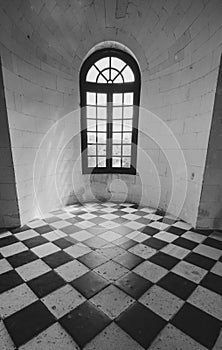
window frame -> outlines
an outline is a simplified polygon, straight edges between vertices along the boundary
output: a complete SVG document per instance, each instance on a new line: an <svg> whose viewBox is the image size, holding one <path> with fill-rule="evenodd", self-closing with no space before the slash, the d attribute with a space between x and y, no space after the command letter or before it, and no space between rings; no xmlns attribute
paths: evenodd
<svg viewBox="0 0 222 350"><path fill-rule="evenodd" d="M137 153L138 131L139 103L140 103L141 76L139 67L135 59L131 55L124 51L114 48L105 48L97 51L90 55L84 62L81 68L79 77L80 93L81 121L81 140L82 162L82 174L99 173L109 173L136 174ZM124 167L111 167L111 158L106 158L106 167L88 167L87 146L87 126L86 124L87 120L86 111L86 98L87 92L102 93L107 94L107 100L108 112L112 101L112 97L114 93L122 93L133 92L133 114L132 137L131 164L130 168ZM107 56L116 57L121 59L132 69L134 76L134 82L114 83L110 84L106 83L88 82L86 81L86 77L89 70L98 60ZM107 116L107 134L112 135L112 121L108 120L108 114Z"/></svg>

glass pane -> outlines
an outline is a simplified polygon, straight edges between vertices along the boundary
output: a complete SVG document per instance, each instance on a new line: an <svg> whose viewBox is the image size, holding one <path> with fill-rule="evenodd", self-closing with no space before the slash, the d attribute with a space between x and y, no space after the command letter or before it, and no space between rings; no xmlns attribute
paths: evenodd
<svg viewBox="0 0 222 350"><path fill-rule="evenodd" d="M133 107L124 107L124 118L127 119L127 118L130 119L133 117Z"/></svg>
<svg viewBox="0 0 222 350"><path fill-rule="evenodd" d="M96 118L96 107L88 106L87 107L87 118Z"/></svg>
<svg viewBox="0 0 222 350"><path fill-rule="evenodd" d="M113 107L113 119L121 119L122 117L122 107Z"/></svg>
<svg viewBox="0 0 222 350"><path fill-rule="evenodd" d="M93 65L89 70L86 77L86 81L91 82L96 82L96 79L99 72L98 71Z"/></svg>
<svg viewBox="0 0 222 350"><path fill-rule="evenodd" d="M106 107L98 107L97 110L97 117L100 119L106 119L107 114L107 110Z"/></svg>
<svg viewBox="0 0 222 350"><path fill-rule="evenodd" d="M96 155L96 145L88 145L88 155Z"/></svg>
<svg viewBox="0 0 222 350"><path fill-rule="evenodd" d="M107 83L107 81L103 76L101 73L98 78L97 83Z"/></svg>
<svg viewBox="0 0 222 350"><path fill-rule="evenodd" d="M132 155L131 154L131 146L129 145L123 145L123 155L128 156Z"/></svg>
<svg viewBox="0 0 222 350"><path fill-rule="evenodd" d="M117 75L118 73L119 72L113 69L111 69L111 80L113 80Z"/></svg>
<svg viewBox="0 0 222 350"><path fill-rule="evenodd" d="M124 83L123 78L121 74L119 74L115 79L113 82L114 83L123 83L123 81Z"/></svg>
<svg viewBox="0 0 222 350"><path fill-rule="evenodd" d="M124 93L124 105L133 105L133 93Z"/></svg>
<svg viewBox="0 0 222 350"><path fill-rule="evenodd" d="M113 133L113 143L115 143L120 144L121 142L121 135L123 134L119 133Z"/></svg>
<svg viewBox="0 0 222 350"><path fill-rule="evenodd" d="M109 57L105 57L101 59L96 62L95 65L99 68L97 69L102 70L109 67Z"/></svg>
<svg viewBox="0 0 222 350"><path fill-rule="evenodd" d="M126 168L130 168L131 164L130 163L131 158L129 157L123 157L122 160L122 167Z"/></svg>
<svg viewBox="0 0 222 350"><path fill-rule="evenodd" d="M95 133L89 132L88 131L87 136L88 143L96 143L96 133L94 132Z"/></svg>
<svg viewBox="0 0 222 350"><path fill-rule="evenodd" d="M132 131L132 119L130 120L124 120L123 125L123 131Z"/></svg>
<svg viewBox="0 0 222 350"><path fill-rule="evenodd" d="M92 119L87 119L87 130L90 131L96 131L96 121Z"/></svg>
<svg viewBox="0 0 222 350"><path fill-rule="evenodd" d="M112 160L112 166L115 167L121 167L121 158L119 157L113 157Z"/></svg>
<svg viewBox="0 0 222 350"><path fill-rule="evenodd" d="M106 94L98 93L97 96L97 104L100 105L106 105L107 103L107 96Z"/></svg>
<svg viewBox="0 0 222 350"><path fill-rule="evenodd" d="M113 123L113 129L114 133L116 131L121 131L122 129L122 122L117 120L114 120Z"/></svg>
<svg viewBox="0 0 222 350"><path fill-rule="evenodd" d="M116 57L111 57L111 67L115 68L119 71L124 67L125 63L125 62L120 59Z"/></svg>
<svg viewBox="0 0 222 350"><path fill-rule="evenodd" d="M88 157L88 167L96 167L96 157Z"/></svg>
<svg viewBox="0 0 222 350"><path fill-rule="evenodd" d="M97 143L104 144L106 144L106 133L97 133Z"/></svg>
<svg viewBox="0 0 222 350"><path fill-rule="evenodd" d="M110 76L109 69L107 69L102 72L103 76L107 79L106 82L109 80L109 74Z"/></svg>
<svg viewBox="0 0 222 350"><path fill-rule="evenodd" d="M131 133L123 133L123 143L129 143L130 145L131 141Z"/></svg>
<svg viewBox="0 0 222 350"><path fill-rule="evenodd" d="M134 80L134 76L133 72L129 66L128 66L122 71L123 79L124 77L124 82L133 82Z"/></svg>
<svg viewBox="0 0 222 350"><path fill-rule="evenodd" d="M87 105L96 105L96 93L88 92L87 93Z"/></svg>
<svg viewBox="0 0 222 350"><path fill-rule="evenodd" d="M100 131L106 131L106 126L107 126L106 122L97 120L97 130Z"/></svg>
<svg viewBox="0 0 222 350"><path fill-rule="evenodd" d="M116 105L122 105L122 93L114 93L113 96L113 104Z"/></svg>
<svg viewBox="0 0 222 350"><path fill-rule="evenodd" d="M121 156L121 145L113 145L112 154L114 156Z"/></svg>
<svg viewBox="0 0 222 350"><path fill-rule="evenodd" d="M98 155L104 155L102 156L106 155L106 145L100 145L96 146L99 147L97 149Z"/></svg>
<svg viewBox="0 0 222 350"><path fill-rule="evenodd" d="M98 167L106 167L106 157L98 157Z"/></svg>

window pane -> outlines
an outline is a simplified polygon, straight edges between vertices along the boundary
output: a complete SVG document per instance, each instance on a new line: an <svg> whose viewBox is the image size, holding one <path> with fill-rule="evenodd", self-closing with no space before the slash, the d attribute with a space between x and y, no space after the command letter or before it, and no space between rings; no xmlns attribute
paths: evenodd
<svg viewBox="0 0 222 350"><path fill-rule="evenodd" d="M87 132L87 135L88 143L96 143L96 133L94 132L95 133L89 132Z"/></svg>
<svg viewBox="0 0 222 350"><path fill-rule="evenodd" d="M130 157L123 157L122 160L122 167L126 168L130 168L131 164L130 163Z"/></svg>
<svg viewBox="0 0 222 350"><path fill-rule="evenodd" d="M119 133L113 133L113 143L119 143L117 144L121 143L121 135L123 134Z"/></svg>
<svg viewBox="0 0 222 350"><path fill-rule="evenodd" d="M97 133L97 143L104 144L106 143L106 133Z"/></svg>
<svg viewBox="0 0 222 350"><path fill-rule="evenodd" d="M90 131L96 131L96 121L92 119L87 119L87 130Z"/></svg>
<svg viewBox="0 0 222 350"><path fill-rule="evenodd" d="M127 119L128 117L128 119L133 117L133 107L124 107L124 118Z"/></svg>
<svg viewBox="0 0 222 350"><path fill-rule="evenodd" d="M114 133L116 131L121 131L122 129L122 122L117 120L113 120L113 129Z"/></svg>
<svg viewBox="0 0 222 350"><path fill-rule="evenodd" d="M127 119L129 120L124 120L123 125L123 131L132 131L132 118L131 120Z"/></svg>
<svg viewBox="0 0 222 350"><path fill-rule="evenodd" d="M102 121L99 121L98 119L97 124L97 130L100 131L106 131L106 126L107 126L106 122Z"/></svg>
<svg viewBox="0 0 222 350"><path fill-rule="evenodd" d="M124 93L124 105L133 105L133 93Z"/></svg>
<svg viewBox="0 0 222 350"><path fill-rule="evenodd" d="M116 57L111 57L111 67L115 68L119 71L125 66L125 62L120 59Z"/></svg>
<svg viewBox="0 0 222 350"><path fill-rule="evenodd" d="M119 157L113 157L112 160L112 166L115 167L121 167L121 158Z"/></svg>
<svg viewBox="0 0 222 350"><path fill-rule="evenodd" d="M113 145L112 155L115 156L121 156L121 145Z"/></svg>
<svg viewBox="0 0 222 350"><path fill-rule="evenodd" d="M100 105L106 105L107 103L107 96L106 94L98 93L97 96L97 104Z"/></svg>
<svg viewBox="0 0 222 350"><path fill-rule="evenodd" d="M118 73L119 72L113 69L111 69L111 80L113 80L117 75Z"/></svg>
<svg viewBox="0 0 222 350"><path fill-rule="evenodd" d="M105 57L97 61L95 65L97 66L99 70L103 70L104 68L108 68L109 66L109 57Z"/></svg>
<svg viewBox="0 0 222 350"><path fill-rule="evenodd" d="M88 157L88 167L96 167L96 157Z"/></svg>
<svg viewBox="0 0 222 350"><path fill-rule="evenodd" d="M124 82L123 79L122 75L120 74L114 79L113 83L123 83Z"/></svg>
<svg viewBox="0 0 222 350"><path fill-rule="evenodd" d="M122 93L117 93L115 94L114 92L113 97L113 104L116 105L122 105Z"/></svg>
<svg viewBox="0 0 222 350"><path fill-rule="evenodd" d="M88 145L88 155L96 155L96 145Z"/></svg>
<svg viewBox="0 0 222 350"><path fill-rule="evenodd" d="M122 107L113 107L113 119L121 119L122 117Z"/></svg>
<svg viewBox="0 0 222 350"><path fill-rule="evenodd" d="M130 67L128 65L122 72L124 78L124 82L133 82L134 80L134 75Z"/></svg>
<svg viewBox="0 0 222 350"><path fill-rule="evenodd" d="M87 105L96 105L96 93L88 92L87 93Z"/></svg>
<svg viewBox="0 0 222 350"><path fill-rule="evenodd" d="M129 145L123 145L123 155L128 156L132 155L131 154L131 146Z"/></svg>
<svg viewBox="0 0 222 350"><path fill-rule="evenodd" d="M123 143L127 143L125 144L131 143L131 133L123 133Z"/></svg>
<svg viewBox="0 0 222 350"><path fill-rule="evenodd" d="M86 77L86 81L92 82L96 82L96 80L98 73L98 71L93 65L89 70Z"/></svg>
<svg viewBox="0 0 222 350"><path fill-rule="evenodd" d="M98 155L104 155L102 156L106 155L106 145L98 145L97 148L98 146L97 150L98 148Z"/></svg>
<svg viewBox="0 0 222 350"><path fill-rule="evenodd" d="M97 107L97 117L100 119L106 119L107 114L107 110L106 107Z"/></svg>
<svg viewBox="0 0 222 350"><path fill-rule="evenodd" d="M98 167L106 167L106 157L98 157Z"/></svg>
<svg viewBox="0 0 222 350"><path fill-rule="evenodd" d="M96 107L88 106L87 107L87 118L96 118Z"/></svg>
<svg viewBox="0 0 222 350"><path fill-rule="evenodd" d="M107 83L107 81L101 73L98 78L97 83Z"/></svg>

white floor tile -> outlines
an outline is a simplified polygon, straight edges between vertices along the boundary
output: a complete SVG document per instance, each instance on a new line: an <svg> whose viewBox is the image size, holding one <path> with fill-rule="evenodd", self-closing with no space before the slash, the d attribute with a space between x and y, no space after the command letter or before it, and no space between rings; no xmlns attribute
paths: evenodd
<svg viewBox="0 0 222 350"><path fill-rule="evenodd" d="M129 222L123 225L130 228L134 230L137 230L145 226L143 225L145 224L138 223L140 222L133 221Z"/></svg>
<svg viewBox="0 0 222 350"><path fill-rule="evenodd" d="M47 307L50 311L56 318L60 318L74 309L79 305L83 303L86 299L78 292L71 286L67 284L63 287L51 293L42 299L43 302Z"/></svg>
<svg viewBox="0 0 222 350"><path fill-rule="evenodd" d="M208 313L214 317L217 318L222 321L222 296L201 286L198 286L191 295L188 300L188 302L202 310Z"/></svg>
<svg viewBox="0 0 222 350"><path fill-rule="evenodd" d="M134 231L130 233L126 236L126 237L135 241L139 243L141 243L146 240L147 240L149 236L145 235L147 234L142 233L139 231Z"/></svg>
<svg viewBox="0 0 222 350"><path fill-rule="evenodd" d="M93 303L100 309L105 313L112 319L116 318L118 316L132 304L135 300L122 291L116 287L112 285L110 285L92 298L89 300Z"/></svg>
<svg viewBox="0 0 222 350"><path fill-rule="evenodd" d="M88 239L92 237L93 237L93 235L87 231L85 230L81 230L79 231L74 233L69 236L76 240L80 242Z"/></svg>
<svg viewBox="0 0 222 350"><path fill-rule="evenodd" d="M138 244L129 249L129 253L130 252L139 256L145 259L147 259L155 254L156 254L157 251L154 249L141 243L139 244Z"/></svg>
<svg viewBox="0 0 222 350"><path fill-rule="evenodd" d="M203 244L201 244L192 250L195 252L208 257L217 260L221 255L221 250L214 248L211 247Z"/></svg>
<svg viewBox="0 0 222 350"><path fill-rule="evenodd" d="M193 226L185 222L181 221L177 221L177 222L172 225L172 226L186 230L190 230L192 227Z"/></svg>
<svg viewBox="0 0 222 350"><path fill-rule="evenodd" d="M38 259L29 263L16 268L16 270L23 279L24 281L28 281L45 273L50 271L51 270L49 266L42 261L43 260Z"/></svg>
<svg viewBox="0 0 222 350"><path fill-rule="evenodd" d="M169 225L162 222L156 221L151 223L150 222L149 227L152 227L158 229L162 231L166 230L169 226Z"/></svg>
<svg viewBox="0 0 222 350"><path fill-rule="evenodd" d="M31 238L38 236L39 236L39 232L38 234L35 230L31 229L29 230L25 230L27 231L20 232L16 234L15 233L15 237L21 241Z"/></svg>
<svg viewBox="0 0 222 350"><path fill-rule="evenodd" d="M158 239L162 240L166 242L170 242L168 243L172 242L178 238L178 236L168 232L164 231L161 231L159 232L152 237L154 237Z"/></svg>
<svg viewBox="0 0 222 350"><path fill-rule="evenodd" d="M28 223L29 228L30 227L33 228L39 227L38 228L42 226L45 226L46 225L45 221L37 219L38 220L34 220Z"/></svg>
<svg viewBox="0 0 222 350"><path fill-rule="evenodd" d="M172 269L172 273L173 272L190 280L196 283L199 283L207 273L207 270L201 268L195 265L189 263L185 261L181 261Z"/></svg>
<svg viewBox="0 0 222 350"><path fill-rule="evenodd" d="M177 246L173 244L169 244L167 245L161 249L161 251L172 256L182 260L182 259L190 253L190 250Z"/></svg>
<svg viewBox="0 0 222 350"><path fill-rule="evenodd" d="M62 249L59 248L59 247L54 244L50 242L43 244L39 246L32 248L31 251L33 251L37 256L41 258L54 253Z"/></svg>
<svg viewBox="0 0 222 350"><path fill-rule="evenodd" d="M206 236L199 233L198 233L191 231L186 231L181 237L185 238L194 242L199 243L203 242L206 238Z"/></svg>
<svg viewBox="0 0 222 350"><path fill-rule="evenodd" d="M5 259L1 259L0 262L0 275L4 273L13 269L9 262Z"/></svg>
<svg viewBox="0 0 222 350"><path fill-rule="evenodd" d="M75 261L72 261L62 265L55 269L55 270L65 281L70 282L75 279L81 276L90 270L84 265L78 261L77 260L73 260Z"/></svg>
<svg viewBox="0 0 222 350"><path fill-rule="evenodd" d="M38 300L38 298L26 284L22 284L1 294L0 295L0 314L2 318L8 317L10 315L24 308L30 304Z"/></svg>
<svg viewBox="0 0 222 350"><path fill-rule="evenodd" d="M112 261L109 261L104 264L94 269L94 271L106 279L111 282L115 281L128 272L128 270L124 267Z"/></svg>
<svg viewBox="0 0 222 350"><path fill-rule="evenodd" d="M150 309L163 318L168 321L177 313L184 303L185 302L167 291L156 285L152 286L147 292L145 292L139 300L139 302L143 304Z"/></svg>
<svg viewBox="0 0 222 350"><path fill-rule="evenodd" d="M59 230L55 230L50 232L49 232L42 235L42 237L46 238L48 241L52 242L56 240L67 236L68 235L63 232Z"/></svg>
<svg viewBox="0 0 222 350"><path fill-rule="evenodd" d="M133 271L142 277L143 277L154 283L158 282L161 278L167 274L168 272L169 271L164 268L159 266L148 261L145 261L136 267Z"/></svg>
<svg viewBox="0 0 222 350"><path fill-rule="evenodd" d="M77 258L88 253L92 251L89 247L81 243L78 243L65 249L63 250L67 253L74 258Z"/></svg>
<svg viewBox="0 0 222 350"><path fill-rule="evenodd" d="M3 257L8 257L19 253L25 251L29 249L21 242L18 242L13 244L0 248L0 253L1 253Z"/></svg>
<svg viewBox="0 0 222 350"><path fill-rule="evenodd" d="M101 238L109 242L112 242L122 237L121 236L121 235L112 231L107 231L98 236Z"/></svg>
<svg viewBox="0 0 222 350"><path fill-rule="evenodd" d="M216 263L211 270L211 272L212 272L220 276L222 276L222 262L218 262L220 261L216 262Z"/></svg>

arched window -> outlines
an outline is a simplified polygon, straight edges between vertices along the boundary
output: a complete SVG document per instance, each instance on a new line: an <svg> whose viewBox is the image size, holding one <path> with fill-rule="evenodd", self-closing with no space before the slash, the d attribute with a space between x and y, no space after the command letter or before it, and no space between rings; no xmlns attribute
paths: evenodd
<svg viewBox="0 0 222 350"><path fill-rule="evenodd" d="M97 51L87 58L81 69L80 76L81 114L81 134L82 156L82 167L83 173L121 173L136 174L136 169L138 115L141 81L139 68L134 58L127 53L119 50L111 48Z"/></svg>

